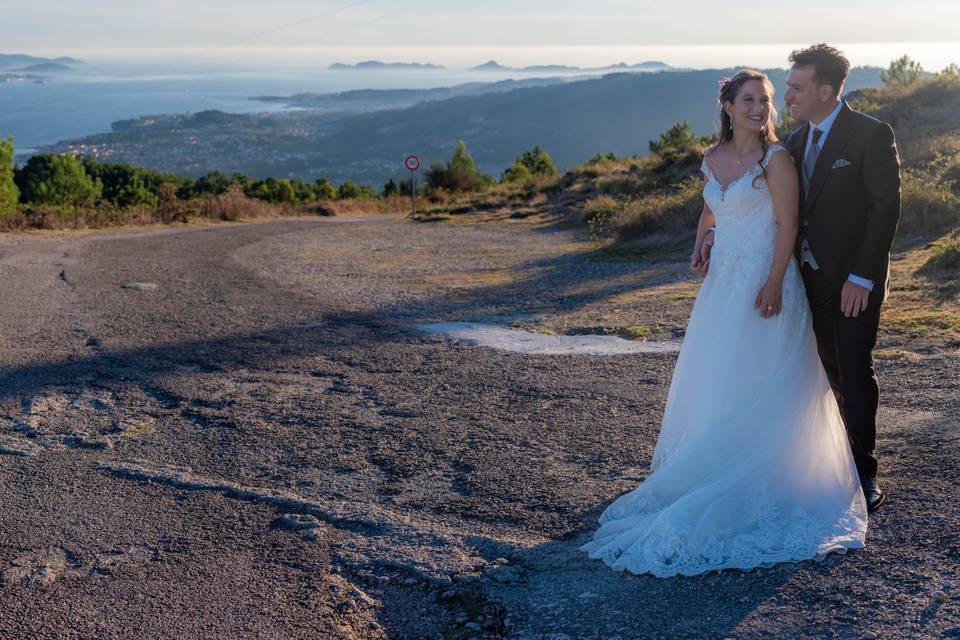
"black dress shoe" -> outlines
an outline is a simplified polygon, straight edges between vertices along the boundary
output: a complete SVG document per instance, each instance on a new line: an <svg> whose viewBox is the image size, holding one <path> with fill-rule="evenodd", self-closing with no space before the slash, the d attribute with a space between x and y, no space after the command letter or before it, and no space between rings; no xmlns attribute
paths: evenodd
<svg viewBox="0 0 960 640"><path fill-rule="evenodd" d="M868 513L873 513L885 502L885 494L880 490L875 478L869 477L861 477L860 479L862 488L867 504Z"/></svg>

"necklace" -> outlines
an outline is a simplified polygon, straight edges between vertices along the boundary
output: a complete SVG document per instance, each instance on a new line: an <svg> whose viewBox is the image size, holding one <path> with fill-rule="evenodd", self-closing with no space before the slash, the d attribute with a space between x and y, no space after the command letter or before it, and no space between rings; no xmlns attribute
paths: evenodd
<svg viewBox="0 0 960 640"><path fill-rule="evenodd" d="M742 159L742 155L737 150L737 167L741 166ZM752 153L756 151L756 149L752 149L747 153Z"/></svg>

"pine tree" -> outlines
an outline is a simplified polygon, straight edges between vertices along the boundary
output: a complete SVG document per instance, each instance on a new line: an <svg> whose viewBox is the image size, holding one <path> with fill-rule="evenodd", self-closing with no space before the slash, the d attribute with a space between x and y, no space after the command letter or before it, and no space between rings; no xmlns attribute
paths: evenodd
<svg viewBox="0 0 960 640"><path fill-rule="evenodd" d="M889 87L903 87L911 85L920 77L923 72L921 64L905 55L891 62L889 68L880 72L881 80Z"/></svg>
<svg viewBox="0 0 960 640"><path fill-rule="evenodd" d="M99 179L94 180L86 173L82 164L77 158L71 155L51 154L39 154L31 157L20 172L24 201L28 203L73 208L81 207L101 197L103 185Z"/></svg>

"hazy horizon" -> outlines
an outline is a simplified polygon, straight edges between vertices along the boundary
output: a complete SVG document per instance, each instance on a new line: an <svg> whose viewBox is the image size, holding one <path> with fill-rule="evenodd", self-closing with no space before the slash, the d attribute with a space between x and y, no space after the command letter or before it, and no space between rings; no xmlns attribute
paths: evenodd
<svg viewBox="0 0 960 640"><path fill-rule="evenodd" d="M594 0L588 10L570 0L529 0L519 6L506 0L489 0L481 6L435 0L274 0L270 3L237 0L227 10L212 0L166 0L134 5L118 0L96 0L71 6L52 0L35 0L28 4L0 0L5 19L4 52L52 57L67 55L93 61L236 68L306 64L314 66L371 59L434 63L461 69L495 59L506 65L565 64L579 66L602 66L656 59L675 66L703 68L736 65L785 66L789 50L818 40L835 43L847 52L854 65L883 65L906 52L933 72L960 57L960 39L954 26L960 22L960 4L952 0L919 0L908 5L892 0L853 0L838 8L832 0L810 0L801 6L774 2L758 11L754 3L689 0L680 7L664 0Z"/></svg>
<svg viewBox="0 0 960 640"><path fill-rule="evenodd" d="M465 70L492 60L509 67L545 65L564 65L588 68L602 68L620 63L633 64L654 60L661 61L675 67L702 69L747 66L761 68L786 68L789 51L809 44L796 42L764 45L688 45L565 47L518 47L504 46L448 48L444 47L326 47L286 49L259 47L208 48L144 51L138 57L124 56L101 50L14 50L4 46L3 54L22 54L52 58L63 56L78 58L92 66L103 65L148 71L173 71L193 74L254 72L276 69L323 69L335 62L351 64L373 59L384 62L429 63L441 65L451 70ZM837 47L844 51L854 66L887 66L890 61L905 54L920 62L927 71L937 72L950 63L960 63L960 42L835 43Z"/></svg>

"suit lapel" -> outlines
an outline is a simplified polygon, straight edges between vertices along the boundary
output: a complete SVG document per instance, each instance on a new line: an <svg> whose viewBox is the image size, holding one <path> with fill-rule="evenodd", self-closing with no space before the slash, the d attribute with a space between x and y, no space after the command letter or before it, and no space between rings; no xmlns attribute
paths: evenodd
<svg viewBox="0 0 960 640"><path fill-rule="evenodd" d="M803 164L807 138L809 134L809 123L807 123L797 130L789 141L791 147L789 150L794 160L798 175L802 181L803 171ZM800 192L801 211L804 211L804 199L803 190L801 187Z"/></svg>
<svg viewBox="0 0 960 640"><path fill-rule="evenodd" d="M819 156L811 178L811 182L804 206L806 210L812 205L823 186L835 161L842 153L849 139L852 126L851 111L845 100L832 126Z"/></svg>
<svg viewBox="0 0 960 640"><path fill-rule="evenodd" d="M794 137L793 145L793 149L790 150L794 159L798 171L802 171L803 163L806 147L806 141L809 134L809 123L806 123L797 133Z"/></svg>

